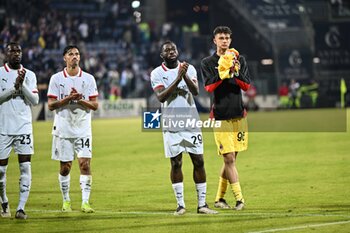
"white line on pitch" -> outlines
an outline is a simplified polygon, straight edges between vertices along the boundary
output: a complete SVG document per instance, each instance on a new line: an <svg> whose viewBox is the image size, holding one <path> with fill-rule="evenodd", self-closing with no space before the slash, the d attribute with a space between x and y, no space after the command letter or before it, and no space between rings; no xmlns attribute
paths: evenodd
<svg viewBox="0 0 350 233"><path fill-rule="evenodd" d="M230 214L230 212L221 212L217 215L220 216L238 216L236 215L245 216L278 216L299 217L350 217L350 215L334 214L304 214L282 213L275 213L257 212L253 213L233 212L233 210ZM112 214L123 215L173 215L173 212L150 211L129 211L127 212L123 211L101 210L96 210L96 213ZM50 213L62 213L62 211L60 210L36 210L30 209L26 211L29 212ZM198 214L194 212L192 213L187 211L186 215L194 215L198 216ZM71 211L73 212L78 213L81 211L75 210ZM204 215L202 216L206 216L208 215Z"/></svg>
<svg viewBox="0 0 350 233"><path fill-rule="evenodd" d="M324 227L334 225L349 224L350 222L350 220L346 221L332 222L317 224L313 224L297 226L293 227L279 228L272 229L259 231L249 232L250 233L267 233L271 232L286 231L301 229L311 228Z"/></svg>

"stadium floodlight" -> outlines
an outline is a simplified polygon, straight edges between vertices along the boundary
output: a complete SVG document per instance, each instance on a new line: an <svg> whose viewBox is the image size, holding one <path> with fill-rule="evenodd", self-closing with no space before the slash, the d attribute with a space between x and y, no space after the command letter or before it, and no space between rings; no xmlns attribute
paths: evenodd
<svg viewBox="0 0 350 233"><path fill-rule="evenodd" d="M314 57L313 59L313 63L317 63L316 64L320 63L320 58L318 57Z"/></svg>
<svg viewBox="0 0 350 233"><path fill-rule="evenodd" d="M139 7L140 5L140 1L136 0L134 2L133 0L131 4L132 8L134 8L135 9Z"/></svg>
<svg viewBox="0 0 350 233"><path fill-rule="evenodd" d="M261 62L262 65L272 65L274 61L272 60L274 59L262 59Z"/></svg>

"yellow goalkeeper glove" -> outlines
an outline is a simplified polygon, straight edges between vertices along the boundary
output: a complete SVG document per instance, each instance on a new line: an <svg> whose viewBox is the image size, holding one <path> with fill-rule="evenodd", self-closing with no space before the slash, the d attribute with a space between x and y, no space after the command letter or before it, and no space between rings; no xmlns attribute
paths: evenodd
<svg viewBox="0 0 350 233"><path fill-rule="evenodd" d="M236 50L232 48L230 49L228 49L224 55L220 56L218 63L218 67L219 75L220 79L232 78L232 73L236 76L240 75L239 74L239 70L240 66L238 60L239 52Z"/></svg>

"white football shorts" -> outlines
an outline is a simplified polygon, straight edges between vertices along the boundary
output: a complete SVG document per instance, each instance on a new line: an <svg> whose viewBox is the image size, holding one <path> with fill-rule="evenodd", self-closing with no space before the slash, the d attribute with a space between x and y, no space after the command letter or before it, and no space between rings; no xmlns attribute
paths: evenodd
<svg viewBox="0 0 350 233"><path fill-rule="evenodd" d="M175 157L181 153L183 152L195 154L203 154L203 142L202 133L200 132L194 132L184 131L174 132L165 131L163 134L164 147L165 153L165 157L170 158Z"/></svg>
<svg viewBox="0 0 350 233"><path fill-rule="evenodd" d="M0 159L5 159L9 158L12 148L13 147L14 148L14 152L19 155L34 155L33 136L32 134L18 135L6 135L0 134Z"/></svg>
<svg viewBox="0 0 350 233"><path fill-rule="evenodd" d="M64 162L73 161L75 158L75 153L77 156L77 158L92 158L92 136L80 138L61 138L57 136L53 135L52 150L52 159L54 160L58 160Z"/></svg>

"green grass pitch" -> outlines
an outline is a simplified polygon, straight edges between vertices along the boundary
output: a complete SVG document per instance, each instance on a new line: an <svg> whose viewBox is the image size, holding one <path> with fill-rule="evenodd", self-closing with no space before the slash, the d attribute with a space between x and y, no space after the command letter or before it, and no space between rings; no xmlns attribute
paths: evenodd
<svg viewBox="0 0 350 233"><path fill-rule="evenodd" d="M228 210L219 210L220 214L213 216L196 215L196 193L192 178L192 165L188 156L184 156L185 199L188 212L183 216L172 216L176 204L169 177L170 161L164 158L162 136L160 132L141 132L141 118L130 119L97 119L93 121L93 158L92 162L93 180L91 203L97 212L93 214L84 214L79 211L81 199L77 161L74 161L71 176L71 185L72 213L60 213L62 199L58 184L59 162L51 160L51 122L34 122L35 155L32 159L32 189L26 208L29 218L24 221L0 218L0 232L137 232L141 233L188 232L336 232L350 232L350 133L347 125L347 132L260 132L249 132L249 150L239 154L238 167L242 187L246 202L246 210L239 212ZM207 175L207 203L213 206L222 159L217 155L212 132L204 132L205 164ZM18 165L16 156L12 153L7 175L7 190L13 217L18 200ZM249 113L249 125L267 119L277 123L284 116L291 114L281 111L274 113ZM225 196L230 205L234 204L234 195L229 190ZM306 110L310 113L318 114L317 110ZM327 124L321 117L320 124Z"/></svg>

